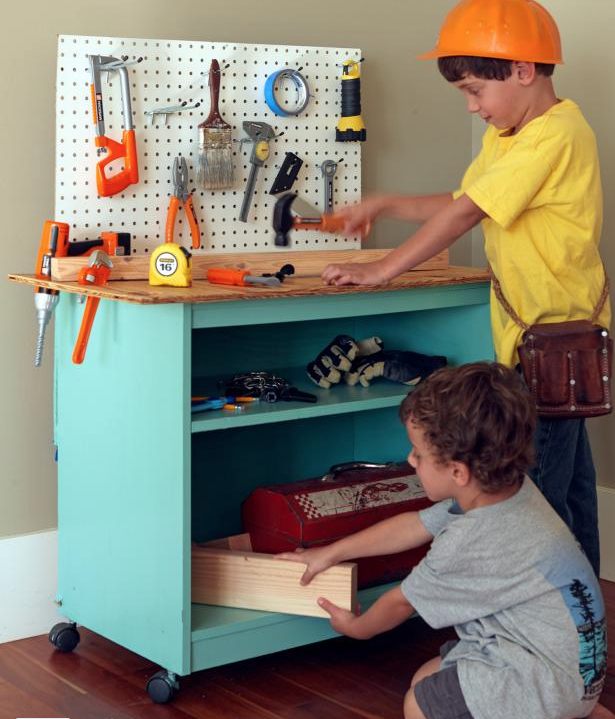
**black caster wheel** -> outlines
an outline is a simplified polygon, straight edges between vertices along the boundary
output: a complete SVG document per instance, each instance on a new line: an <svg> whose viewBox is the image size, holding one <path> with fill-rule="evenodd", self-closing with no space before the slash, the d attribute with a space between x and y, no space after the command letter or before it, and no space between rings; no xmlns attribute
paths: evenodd
<svg viewBox="0 0 615 719"><path fill-rule="evenodd" d="M160 670L147 681L146 689L148 694L152 701L158 704L165 704L171 701L174 697L179 689L179 685L174 675L169 674L166 670Z"/></svg>
<svg viewBox="0 0 615 719"><path fill-rule="evenodd" d="M73 651L80 641L80 636L75 623L62 622L55 625L50 631L48 636L49 640L55 647L59 651L65 653Z"/></svg>

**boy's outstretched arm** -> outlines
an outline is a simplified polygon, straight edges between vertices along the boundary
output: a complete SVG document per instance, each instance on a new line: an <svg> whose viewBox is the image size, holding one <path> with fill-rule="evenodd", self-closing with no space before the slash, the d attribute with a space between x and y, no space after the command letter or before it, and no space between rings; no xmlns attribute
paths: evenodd
<svg viewBox="0 0 615 719"><path fill-rule="evenodd" d="M358 204L344 207L335 212L346 220L345 233L352 234L368 223L373 223L376 219L385 217L403 220L410 222L421 223L425 222L444 207L453 202L453 195L449 193L435 195L415 196L394 195L390 194L369 196Z"/></svg>
<svg viewBox="0 0 615 719"><path fill-rule="evenodd" d="M384 284L400 274L429 259L450 246L460 237L487 216L467 195L463 194L455 200L446 204L420 227L418 231L401 245L390 252L378 261L369 263L353 263L327 266L321 275L326 284L338 285L349 284L367 285Z"/></svg>
<svg viewBox="0 0 615 719"><path fill-rule="evenodd" d="M332 627L337 632L356 639L367 639L397 626L409 618L415 611L411 604L406 600L399 585L379 597L364 614L357 615L347 610L338 607L325 598L319 598L318 603L322 608L330 614Z"/></svg>
<svg viewBox="0 0 615 719"><path fill-rule="evenodd" d="M424 527L417 512L406 512L386 519L354 534L343 538L326 546L277 554L277 558L299 562L308 565L300 581L304 585L308 584L316 574L336 564L356 558L392 554L421 546L434 538Z"/></svg>

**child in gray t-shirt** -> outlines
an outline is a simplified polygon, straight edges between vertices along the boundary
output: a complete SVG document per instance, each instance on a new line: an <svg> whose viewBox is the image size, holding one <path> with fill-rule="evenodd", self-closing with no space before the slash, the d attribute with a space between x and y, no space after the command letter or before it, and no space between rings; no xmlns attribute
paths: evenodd
<svg viewBox="0 0 615 719"><path fill-rule="evenodd" d="M400 585L382 595L363 615L355 615L322 598L318 602L329 613L334 630L361 640L397 626L417 611L431 627L454 626L459 638L416 672L404 702L404 719L610 719L615 715L597 703L606 675L606 620L598 580L571 533L524 472L532 463L535 411L529 394L517 373L497 363L475 363L456 368L442 368L411 392L399 410L413 447L408 460L415 469L428 497L437 504L420 512L400 514L327 546L278 556L307 564L302 583L333 564L355 558L396 553L432 541L429 553Z"/></svg>

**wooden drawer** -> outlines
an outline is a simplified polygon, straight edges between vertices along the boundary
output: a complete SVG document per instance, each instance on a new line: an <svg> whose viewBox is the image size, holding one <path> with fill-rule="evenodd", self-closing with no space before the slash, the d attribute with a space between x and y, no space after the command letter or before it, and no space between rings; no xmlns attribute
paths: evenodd
<svg viewBox="0 0 615 719"><path fill-rule="evenodd" d="M306 586L300 585L300 579L305 569L305 564L277 559L275 555L252 552L248 533L192 546L192 602L205 604L319 617L329 616L317 603L318 597L325 597L338 606L351 611L356 605L357 568L355 563L343 563L330 568L316 577Z"/></svg>

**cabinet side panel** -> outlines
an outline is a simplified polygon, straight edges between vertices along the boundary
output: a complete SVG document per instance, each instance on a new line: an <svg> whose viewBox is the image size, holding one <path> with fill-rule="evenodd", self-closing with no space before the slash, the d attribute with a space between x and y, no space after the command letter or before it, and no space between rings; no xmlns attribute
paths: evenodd
<svg viewBox="0 0 615 719"><path fill-rule="evenodd" d="M74 295L62 295L56 318L56 376L59 491L59 595L65 616L179 674L189 673L190 629L189 512L190 494L190 315L184 305L141 306L101 301L83 365L72 364L71 354L83 312Z"/></svg>

